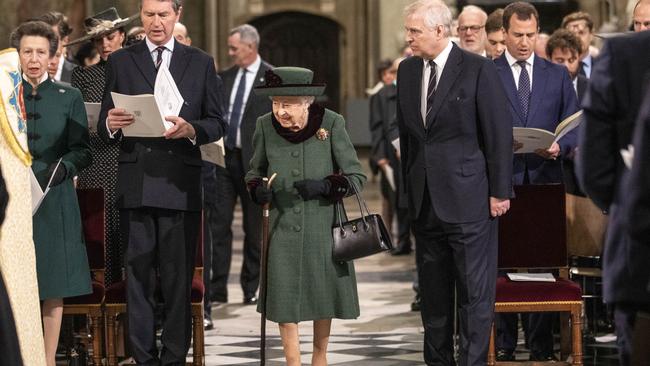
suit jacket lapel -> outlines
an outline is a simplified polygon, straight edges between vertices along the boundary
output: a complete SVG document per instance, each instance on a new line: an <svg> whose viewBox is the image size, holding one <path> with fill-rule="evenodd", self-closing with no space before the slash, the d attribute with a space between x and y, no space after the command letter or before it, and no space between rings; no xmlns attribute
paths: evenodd
<svg viewBox="0 0 650 366"><path fill-rule="evenodd" d="M513 108L516 112L523 126L525 122L523 118L523 114L521 109L521 105L517 94L517 90L516 86L510 65L509 66L504 52L502 56L495 61L497 68L499 74L502 81L509 100Z"/></svg>
<svg viewBox="0 0 650 366"><path fill-rule="evenodd" d="M440 79L436 88L432 109L431 113L427 120L427 129L429 129L435 120L436 116L458 76L460 71L460 65L462 62L462 53L454 43L452 49L447 60L442 72Z"/></svg>
<svg viewBox="0 0 650 366"><path fill-rule="evenodd" d="M156 77L156 71L152 56L151 55L145 41L142 41L136 45L133 50L132 56L134 59L136 66L140 71L147 82L150 86L153 91Z"/></svg>
<svg viewBox="0 0 650 366"><path fill-rule="evenodd" d="M545 93L545 88L547 81L547 67L546 63L542 61L539 57L535 56L534 58L533 77L532 87L530 100L529 107L529 112L527 116L526 125L527 126L529 121L532 121L538 108Z"/></svg>
<svg viewBox="0 0 650 366"><path fill-rule="evenodd" d="M174 50L170 62L169 70L175 81L178 86L182 80L186 70L189 64L190 63L188 59L187 48L183 45L176 41L174 41Z"/></svg>

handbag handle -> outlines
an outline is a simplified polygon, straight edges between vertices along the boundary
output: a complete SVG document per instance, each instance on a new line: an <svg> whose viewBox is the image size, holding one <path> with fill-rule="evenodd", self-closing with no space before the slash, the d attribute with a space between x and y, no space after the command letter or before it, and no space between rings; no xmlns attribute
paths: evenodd
<svg viewBox="0 0 650 366"><path fill-rule="evenodd" d="M351 188L357 200L361 215L361 218L364 224L364 229L368 231L369 225L366 220L366 216L370 215L367 205L364 199L362 198L356 185L348 176L342 175L346 180ZM335 203L336 215L339 227L342 235L345 235L345 230L343 226L343 222L342 217L345 216L347 220L347 216L343 202L343 198ZM364 212L364 207L365 209L365 215Z"/></svg>

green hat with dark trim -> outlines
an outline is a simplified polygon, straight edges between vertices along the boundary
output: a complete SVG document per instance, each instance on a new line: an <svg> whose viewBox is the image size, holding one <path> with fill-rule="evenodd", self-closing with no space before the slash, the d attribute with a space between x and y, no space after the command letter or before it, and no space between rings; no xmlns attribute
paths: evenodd
<svg viewBox="0 0 650 366"><path fill-rule="evenodd" d="M296 67L277 67L266 71L265 76L265 84L254 89L256 94L263 96L317 96L322 95L326 86L325 84L316 84L312 83L313 79L313 71L306 68Z"/></svg>

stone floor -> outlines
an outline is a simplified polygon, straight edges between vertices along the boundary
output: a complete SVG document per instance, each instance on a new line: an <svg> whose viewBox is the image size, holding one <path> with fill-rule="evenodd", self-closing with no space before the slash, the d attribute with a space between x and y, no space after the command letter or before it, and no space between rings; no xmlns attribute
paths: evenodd
<svg viewBox="0 0 650 366"><path fill-rule="evenodd" d="M328 357L329 363L333 365L378 366L398 366L423 365L422 350L422 329L419 313L409 311L413 297L412 282L414 274L414 254L396 257L385 254L379 254L355 262L357 274L361 313L358 319L345 321L337 320L333 321ZM241 303L243 295L239 286L238 272L241 267L242 250L241 213L237 212L234 226L235 244L231 274L229 281L229 303L212 306L215 329L206 332L205 339L206 365L259 365L259 332L260 318L254 306L246 306ZM616 365L615 343L610 341L605 343L585 342L585 365ZM267 322L267 365L272 366L285 364L276 323ZM371 212L381 212L381 201L377 182L370 180L363 193ZM300 324L302 359L304 365L310 363L312 323ZM518 348L516 355L518 360L528 360L528 354L522 343ZM345 206L353 212L357 203L351 202ZM350 216L358 216L358 208ZM61 358L61 365L67 365Z"/></svg>

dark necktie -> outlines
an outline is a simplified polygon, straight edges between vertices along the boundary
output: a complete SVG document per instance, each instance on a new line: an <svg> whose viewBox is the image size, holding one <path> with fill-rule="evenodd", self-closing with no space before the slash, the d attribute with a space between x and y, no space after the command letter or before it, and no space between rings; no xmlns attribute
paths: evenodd
<svg viewBox="0 0 650 366"><path fill-rule="evenodd" d="M160 46L155 49L155 50L157 53L157 57L155 62L155 66L156 70L158 70L163 60L162 56L164 51L167 48L163 46Z"/></svg>
<svg viewBox="0 0 650 366"><path fill-rule="evenodd" d="M585 69L586 65L586 63L582 61L581 60L579 70L579 74L584 76L587 77Z"/></svg>
<svg viewBox="0 0 650 366"><path fill-rule="evenodd" d="M236 144L237 134L241 117L243 102L244 95L246 86L246 76L247 70L243 68L241 75L239 79L239 84L236 93L231 112L229 120L229 124L227 134L225 146L231 150L235 148Z"/></svg>
<svg viewBox="0 0 650 366"><path fill-rule="evenodd" d="M435 62L433 60L429 60L429 65L431 70L428 84L427 93L427 104L426 115L425 126L429 119L431 111L433 106L433 102L436 88L436 81L437 77L436 66Z"/></svg>
<svg viewBox="0 0 650 366"><path fill-rule="evenodd" d="M518 95L522 110L524 120L526 120L529 108L530 94L531 96L530 85L530 81L528 72L526 68L526 61L517 61L521 69L518 86Z"/></svg>

